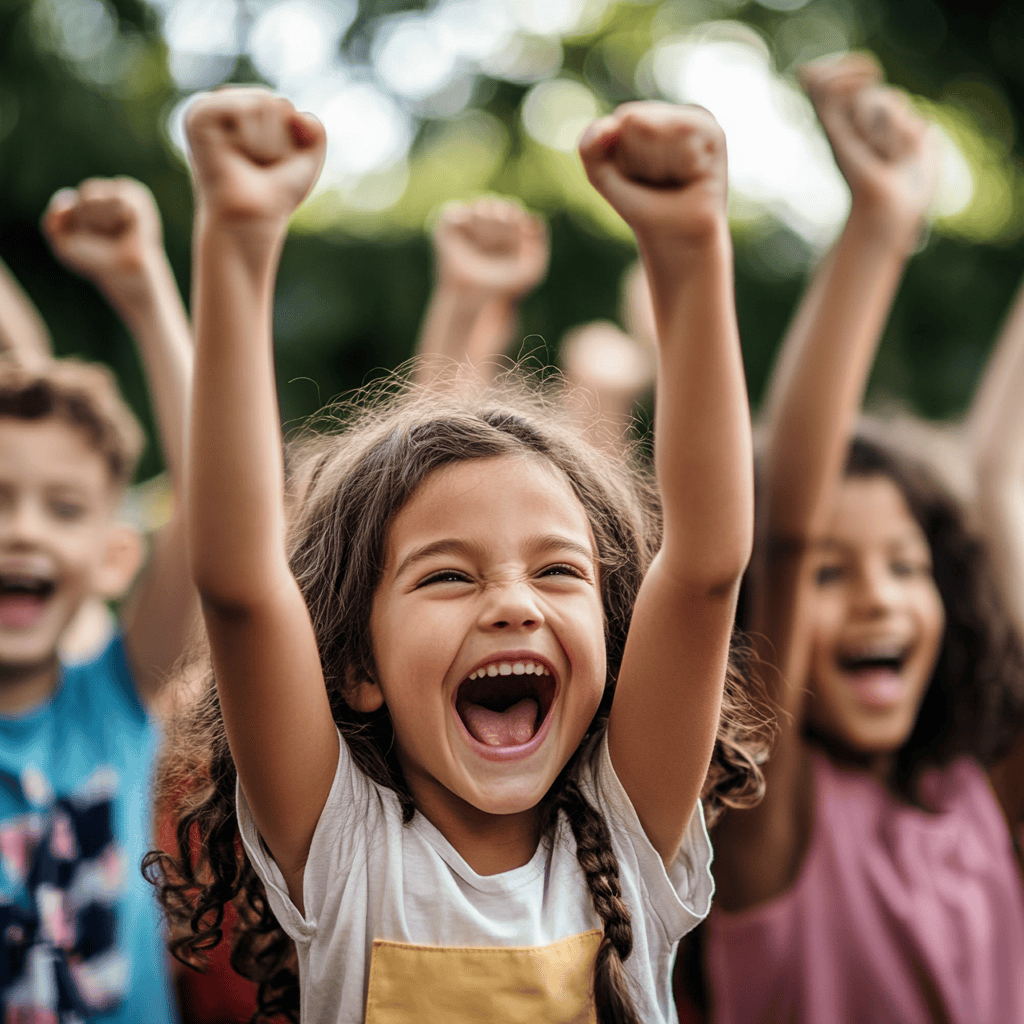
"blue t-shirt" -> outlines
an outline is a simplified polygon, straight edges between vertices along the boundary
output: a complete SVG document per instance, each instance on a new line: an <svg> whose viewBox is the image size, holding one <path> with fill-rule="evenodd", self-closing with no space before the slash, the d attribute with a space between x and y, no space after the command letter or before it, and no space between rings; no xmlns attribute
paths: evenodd
<svg viewBox="0 0 1024 1024"><path fill-rule="evenodd" d="M154 891L141 875L140 860L152 846L150 784L159 735L137 695L121 638L115 638L94 661L63 668L56 692L42 705L16 717L0 717L0 1021L72 1024L85 1019L96 1024L170 1024L174 1021L163 932Z"/></svg>

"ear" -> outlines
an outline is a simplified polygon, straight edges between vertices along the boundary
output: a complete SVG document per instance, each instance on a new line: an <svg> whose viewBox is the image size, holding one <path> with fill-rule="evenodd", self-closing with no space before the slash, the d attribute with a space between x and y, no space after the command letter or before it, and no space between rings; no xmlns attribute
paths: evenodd
<svg viewBox="0 0 1024 1024"><path fill-rule="evenodd" d="M123 523L115 523L108 532L103 560L96 578L96 589L98 596L107 599L116 599L122 597L128 590L143 561L144 547L140 533L130 525Z"/></svg>
<svg viewBox="0 0 1024 1024"><path fill-rule="evenodd" d="M350 668L347 673L346 688L344 694L344 700L352 710L365 714L369 714L378 710L384 705L384 695L378 684L358 674L355 670Z"/></svg>

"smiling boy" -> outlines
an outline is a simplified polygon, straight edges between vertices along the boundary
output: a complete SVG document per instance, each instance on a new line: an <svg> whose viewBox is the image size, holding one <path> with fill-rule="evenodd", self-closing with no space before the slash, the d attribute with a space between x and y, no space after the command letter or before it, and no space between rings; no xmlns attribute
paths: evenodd
<svg viewBox="0 0 1024 1024"><path fill-rule="evenodd" d="M120 598L134 577L142 555L137 536L116 519L144 441L139 426L120 398L110 371L75 360L33 360L30 366L5 357L0 363L0 1021L169 1024L174 1018L157 909L137 866L151 843L150 773L158 737L148 707L181 649L196 608L185 570L183 530L176 517L155 538L148 565L122 610L120 629L93 661L63 666L58 653L62 638L86 600ZM145 188L127 179L87 182L77 191L57 194L43 223L57 256L98 285L135 335L147 373L172 485L180 476L191 345L187 321L163 250L156 207Z"/></svg>

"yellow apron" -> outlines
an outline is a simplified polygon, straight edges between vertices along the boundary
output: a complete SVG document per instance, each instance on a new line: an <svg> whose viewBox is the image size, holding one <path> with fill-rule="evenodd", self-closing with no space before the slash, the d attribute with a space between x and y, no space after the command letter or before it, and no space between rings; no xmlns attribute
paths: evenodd
<svg viewBox="0 0 1024 1024"><path fill-rule="evenodd" d="M541 947L447 947L414 945L377 940L373 941L365 1024L570 1024L597 1024L592 997L592 970L603 933L597 929Z"/></svg>

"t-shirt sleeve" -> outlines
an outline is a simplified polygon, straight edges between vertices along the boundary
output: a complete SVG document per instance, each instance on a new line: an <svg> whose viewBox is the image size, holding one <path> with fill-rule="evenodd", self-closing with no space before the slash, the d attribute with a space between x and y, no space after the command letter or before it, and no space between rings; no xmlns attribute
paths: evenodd
<svg viewBox="0 0 1024 1024"><path fill-rule="evenodd" d="M715 885L710 871L713 854L704 819L702 804L698 801L688 824L677 856L667 869L644 831L634 808L612 765L605 732L581 780L581 786L585 794L605 815L612 833L612 839L621 868L632 867L638 874L637 884L645 917L658 922L665 942L672 945L703 920L710 910Z"/></svg>
<svg viewBox="0 0 1024 1024"><path fill-rule="evenodd" d="M240 784L236 780L236 803L239 828L246 854L265 887L271 907L284 930L295 942L308 943L317 930L317 922L329 892L342 889L357 858L364 855L367 835L376 833L375 823L382 814L380 795L363 773L356 767L346 742L339 732L339 757L332 785L312 838L303 877L303 895L304 913L300 912L291 899L285 879L258 830Z"/></svg>

